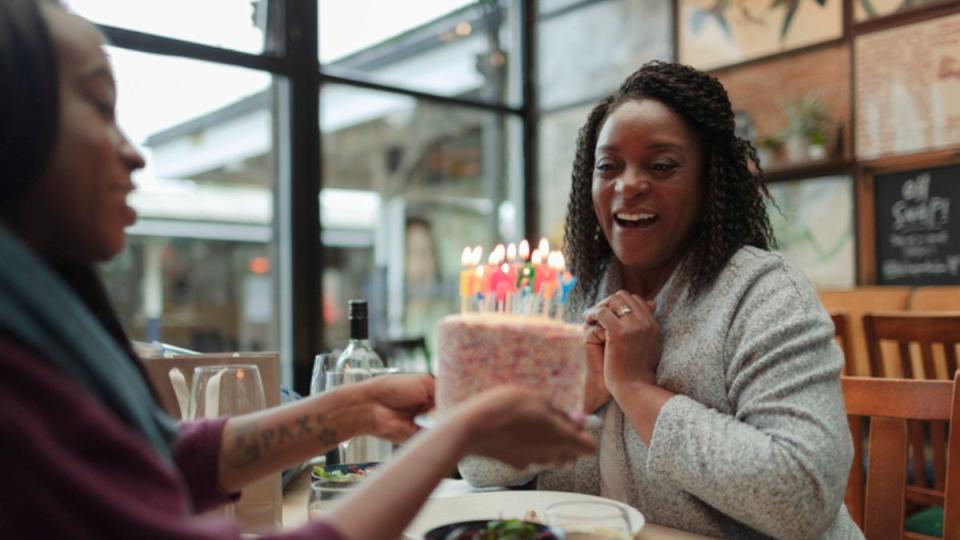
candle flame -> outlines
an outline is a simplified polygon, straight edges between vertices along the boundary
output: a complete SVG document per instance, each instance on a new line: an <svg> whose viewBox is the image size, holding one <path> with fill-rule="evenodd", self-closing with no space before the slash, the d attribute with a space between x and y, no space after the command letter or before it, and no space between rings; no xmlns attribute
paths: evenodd
<svg viewBox="0 0 960 540"><path fill-rule="evenodd" d="M485 272L484 268L486 268L482 265L478 265L475 270L477 278L482 278Z"/></svg>
<svg viewBox="0 0 960 540"><path fill-rule="evenodd" d="M480 264L482 260L483 249L479 244L473 248L471 263L474 267L475 266Z"/></svg>
<svg viewBox="0 0 960 540"><path fill-rule="evenodd" d="M507 247L506 251L507 259L510 263L515 262L517 255L517 247L514 243L510 243Z"/></svg>
<svg viewBox="0 0 960 540"><path fill-rule="evenodd" d="M494 250L489 254L488 259L488 264L494 266L498 265L499 263L498 259L497 258L497 252Z"/></svg>
<svg viewBox="0 0 960 540"><path fill-rule="evenodd" d="M464 247L461 257L461 266L466 267L470 266L472 259L472 251L470 247Z"/></svg>
<svg viewBox="0 0 960 540"><path fill-rule="evenodd" d="M530 246L528 241L525 239L520 242L518 250L519 255L522 261L526 262L529 258L530 254Z"/></svg>
<svg viewBox="0 0 960 540"><path fill-rule="evenodd" d="M547 264L548 268L552 269L556 269L556 252L550 252L548 255L547 260Z"/></svg>
<svg viewBox="0 0 960 540"><path fill-rule="evenodd" d="M542 257L541 253L539 250L535 251L534 251L532 255L532 259L531 259L533 264L538 265L542 263Z"/></svg>
<svg viewBox="0 0 960 540"><path fill-rule="evenodd" d="M538 251L540 251L542 258L547 258L550 252L550 247L548 239L546 237L542 237L538 245Z"/></svg>
<svg viewBox="0 0 960 540"><path fill-rule="evenodd" d="M562 252L557 252L558 254L557 261L558 259L558 265L560 269L564 270L566 269L565 260L564 256L563 256Z"/></svg>

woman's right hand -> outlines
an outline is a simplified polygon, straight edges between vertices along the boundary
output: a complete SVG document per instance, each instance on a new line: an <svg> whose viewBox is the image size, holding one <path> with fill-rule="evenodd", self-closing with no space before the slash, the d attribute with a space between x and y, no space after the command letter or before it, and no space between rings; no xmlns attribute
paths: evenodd
<svg viewBox="0 0 960 540"><path fill-rule="evenodd" d="M569 414L554 408L545 397L535 391L523 388L506 386L486 391L463 404L455 414L456 422L469 427L467 453L495 458L520 469L534 463L560 466L573 462L576 458L594 453L597 449L591 434L582 430L582 425L572 419Z"/></svg>
<svg viewBox="0 0 960 540"><path fill-rule="evenodd" d="M594 413L611 399L611 395L606 385L604 377L604 364L605 330L597 324L584 323L583 328L583 333L586 352L586 371L584 401L584 410L588 413Z"/></svg>

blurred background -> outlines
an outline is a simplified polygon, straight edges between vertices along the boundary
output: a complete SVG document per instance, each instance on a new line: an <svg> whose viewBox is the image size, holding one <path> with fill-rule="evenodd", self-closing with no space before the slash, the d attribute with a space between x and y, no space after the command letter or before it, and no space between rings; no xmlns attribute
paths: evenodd
<svg viewBox="0 0 960 540"><path fill-rule="evenodd" d="M461 248L545 237L560 245L576 135L590 108L646 60L676 60L712 73L726 86L737 114L738 130L757 147L777 206L770 211L781 250L822 289L872 284L960 284L960 224L949 219L949 201L960 184L960 2L940 0L419 0L410 3L367 0L68 0L70 8L98 25L107 37L119 90L118 120L148 159L131 200L139 215L123 254L103 267L106 282L124 323L135 339L164 342L204 352L280 350L285 382L304 390L314 354L347 342L346 300L368 299L373 343L416 345L427 358L435 351L435 326L440 317L457 310Z"/></svg>

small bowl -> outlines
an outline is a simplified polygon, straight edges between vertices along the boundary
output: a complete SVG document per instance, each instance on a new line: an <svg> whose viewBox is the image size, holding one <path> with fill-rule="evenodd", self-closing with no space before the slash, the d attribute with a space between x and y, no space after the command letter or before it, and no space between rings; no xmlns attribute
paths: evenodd
<svg viewBox="0 0 960 540"><path fill-rule="evenodd" d="M356 481L348 482L331 482L317 475L316 470L319 468L328 473L339 472L346 474L351 472L364 471L380 466L380 462L366 462L368 463L344 464L340 464L320 466L314 467L311 471L311 482L325 482L332 485L341 484L345 486L352 486L360 483Z"/></svg>
<svg viewBox="0 0 960 540"><path fill-rule="evenodd" d="M424 536L424 540L447 540L448 536L455 533L459 528L464 533L476 530L486 530L490 522L503 520L493 519L495 520L472 520L456 522L451 523L434 528L426 532ZM539 535L536 540L562 540L563 536L559 534L553 529L546 525L538 523L523 521L523 523L534 526ZM521 521L519 520L507 520L510 521Z"/></svg>

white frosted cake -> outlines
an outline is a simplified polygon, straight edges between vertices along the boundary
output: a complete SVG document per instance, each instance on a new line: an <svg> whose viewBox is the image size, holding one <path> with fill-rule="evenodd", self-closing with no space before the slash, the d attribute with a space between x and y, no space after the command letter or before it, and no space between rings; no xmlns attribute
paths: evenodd
<svg viewBox="0 0 960 540"><path fill-rule="evenodd" d="M439 324L439 360L436 390L437 408L442 411L488 388L505 384L521 386L540 391L550 398L556 407L563 411L582 410L585 374L585 347L580 327L546 318L495 313L470 313L447 316Z"/></svg>

